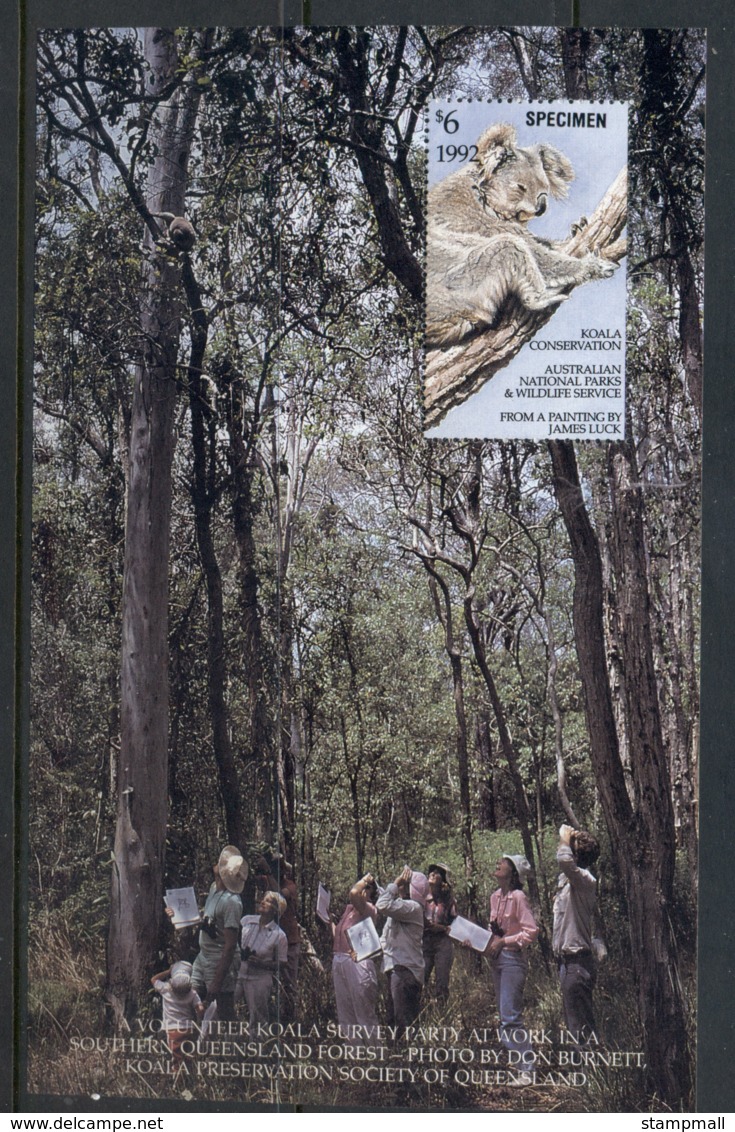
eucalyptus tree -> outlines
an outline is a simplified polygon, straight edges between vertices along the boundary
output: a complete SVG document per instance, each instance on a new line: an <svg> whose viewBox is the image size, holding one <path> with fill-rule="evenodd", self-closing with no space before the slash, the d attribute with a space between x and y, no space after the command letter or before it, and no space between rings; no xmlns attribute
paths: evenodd
<svg viewBox="0 0 735 1132"><path fill-rule="evenodd" d="M137 37L104 31L46 32L39 41L39 102L50 137L92 156L89 177L116 175L143 226L143 263L138 295L139 343L133 373L122 607L121 746L118 773L118 806L112 886L108 968L108 999L118 1022L135 1010L139 991L158 936L167 810L168 704L168 564L171 481L181 315L181 260L175 250L161 246L162 229L156 216L185 214L188 164L202 89L203 61L212 40L209 32L190 36L188 63L182 67L182 47L172 29L147 29L142 54ZM120 123L126 114L129 129L124 143Z"/></svg>
<svg viewBox="0 0 735 1132"><path fill-rule="evenodd" d="M653 542L645 488L648 482L641 477L637 420L629 413L626 439L607 446L608 511L605 515L614 604L610 607L603 578L599 539L585 505L577 461L570 442L549 442L555 491L569 536L576 573L574 620L594 766L606 819L627 893L631 947L636 960L636 985L649 1067L664 1097L674 1101L686 1095L690 1080L684 1003L676 970L677 941L668 910L672 902L676 843L671 772L664 743L663 702L655 661L655 591L648 568ZM659 231L662 253L678 263L676 275L668 277L678 293L685 393L696 413L701 356L695 275L689 255L671 242L683 240L685 216L690 222L700 184L696 170L697 128L694 119L687 129L681 119L691 110L702 75L698 43L687 43L685 33L643 32L639 48L642 59L638 109L639 129L659 129L662 120L669 120L676 148L687 150L694 172L679 186L675 165L664 178L667 204ZM604 643L607 618L620 653L622 680L619 717L616 721ZM569 96L580 94L586 44L572 45L567 33L560 33L568 49L565 79ZM628 766L621 759L621 741L627 744ZM633 205L641 199L639 179Z"/></svg>

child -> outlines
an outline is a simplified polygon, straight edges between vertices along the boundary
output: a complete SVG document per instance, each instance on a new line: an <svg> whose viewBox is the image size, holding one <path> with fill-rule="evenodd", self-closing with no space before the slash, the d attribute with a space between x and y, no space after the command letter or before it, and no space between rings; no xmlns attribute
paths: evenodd
<svg viewBox="0 0 735 1132"><path fill-rule="evenodd" d="M175 1065L182 1065L184 1057L181 1047L183 1042L192 1038L192 1022L198 1021L204 1015L204 1008L197 992L193 990L191 978L192 964L185 962L177 962L170 968L152 977L151 982L154 988L161 996L163 1007L163 1027L167 1034L167 1040Z"/></svg>

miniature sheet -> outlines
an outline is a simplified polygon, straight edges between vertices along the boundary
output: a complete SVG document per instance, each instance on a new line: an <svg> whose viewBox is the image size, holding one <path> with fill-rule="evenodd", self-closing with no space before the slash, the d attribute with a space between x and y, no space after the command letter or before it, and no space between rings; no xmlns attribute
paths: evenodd
<svg viewBox="0 0 735 1132"><path fill-rule="evenodd" d="M18 780L27 805L27 946L23 955L23 1100L33 1108L132 1105L268 1113L287 1108L493 1112L685 1111L694 1104L697 976L700 591L706 34L698 28L214 25L40 27L32 69L37 125L25 161L35 163L33 295L28 311L28 496L29 714Z"/></svg>

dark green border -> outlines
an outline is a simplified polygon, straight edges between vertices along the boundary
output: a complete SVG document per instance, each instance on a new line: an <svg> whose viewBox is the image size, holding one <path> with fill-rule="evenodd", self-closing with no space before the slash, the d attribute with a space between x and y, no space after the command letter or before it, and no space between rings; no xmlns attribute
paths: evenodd
<svg viewBox="0 0 735 1132"><path fill-rule="evenodd" d="M701 835L697 1111L722 1114L735 1111L735 905L728 876L735 804L735 760L731 754L735 725L735 668L733 664L735 565L735 397L729 328L735 326L733 190L735 183L735 5L729 0L568 0L564 3L533 0L307 0L242 4L232 0L96 0L21 0L17 8L7 4L0 7L0 113L4 158L0 166L0 216L4 216L0 297L4 332L0 337L0 366L6 403L0 417L0 626L0 750L7 752L0 769L0 878L3 914L0 928L0 1111L17 1111L19 1025L10 1008L20 975L11 950L10 910L15 893L16 957L25 895L24 809L19 800L23 773L22 757L14 764L9 752L27 750L29 643L22 629L27 623L30 567L22 555L30 517L30 420L22 406L28 403L32 280L32 52L37 27L147 24L155 7L156 21L174 26L228 24L446 23L617 26L696 26L708 29L706 261L706 330L705 334L701 776L700 787ZM171 1111L186 1105L117 1101L104 1104L105 1110ZM33 1097L33 1111L78 1110L78 1102ZM25 151L24 179L18 178L19 128ZM224 1105L220 1111L243 1111Z"/></svg>

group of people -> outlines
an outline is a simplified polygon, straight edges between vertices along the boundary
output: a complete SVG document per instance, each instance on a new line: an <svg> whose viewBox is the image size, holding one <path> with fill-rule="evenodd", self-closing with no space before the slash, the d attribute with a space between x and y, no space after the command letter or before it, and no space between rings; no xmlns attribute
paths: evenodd
<svg viewBox="0 0 735 1132"><path fill-rule="evenodd" d="M255 915L243 915L241 896L249 874L247 862L234 846L225 846L213 868L214 878L203 911L194 963L179 962L150 980L163 999L163 1022L175 1057L184 1036L214 1002L218 1020L236 1020L236 1003L246 1002L250 1024L268 1021L270 998L276 976L285 993L278 1002L281 1019L294 1010L301 939L296 910L296 887L290 875L276 879L273 865L261 857L253 865L260 898ZM419 1016L423 989L433 973L437 1001L446 1003L455 945L449 931L458 914L447 865L432 862L424 873L406 866L382 892L370 872L352 886L344 913L332 923L333 949L332 971L338 1023L345 1028L378 1026L378 980L374 955L357 957L349 931L368 919L376 925L384 918L379 953L387 980L386 1021L402 1030ZM595 1030L593 1004L596 964L593 952L593 922L598 880L592 871L600 849L591 833L562 825L556 855L560 873L554 904L553 949L558 965L565 1023L574 1040L583 1045ZM498 885L490 899L489 939L484 953L489 956L503 1043L517 1053L520 1064L533 1060L523 1019L523 997L528 968L528 953L539 932L523 883L532 870L523 854L502 854L493 873Z"/></svg>
<svg viewBox="0 0 735 1132"><path fill-rule="evenodd" d="M349 1027L377 1025L377 979L374 962L370 958L359 960L348 939L347 929L368 916L377 923L379 913L386 917L380 940L383 970L388 981L387 1022L402 1029L413 1024L420 1011L422 992L434 972L436 998L441 1003L447 1000L455 946L449 932L457 912L446 865L433 863L424 874L407 866L381 894L369 873L352 888L346 910L334 929L333 975L339 1024L349 1033ZM522 1026L523 989L527 970L527 950L539 932L520 879L531 871L526 858L519 855L502 855L494 873L498 886L490 902L491 936L484 953L489 954L499 1013L504 1028ZM509 1035L508 1043L524 1050L526 1045L517 1045Z"/></svg>
<svg viewBox="0 0 735 1132"><path fill-rule="evenodd" d="M387 1023L401 1028L412 1025L420 1012L422 992L434 972L436 998L441 1003L447 999L455 946L449 931L457 913L447 865L432 863L424 874L407 866L381 893L370 873L353 885L344 914L333 926L334 955L332 969L338 1021L348 1034L349 1028L377 1026L377 973L372 957L358 958L347 931L368 917L377 924L380 914L385 918L380 943L383 970L387 978ZM556 855L560 873L554 904L553 950L558 966L565 1024L575 1041L583 1045L595 1030L593 992L597 965L593 951L593 921L598 883L592 869L599 855L599 844L589 832L562 825ZM489 956L503 1043L516 1052L520 1064L532 1062L531 1047L523 1017L523 998L528 969L528 953L538 934L538 927L523 885L532 868L522 854L502 854L493 875L498 884L490 899L490 937L483 953Z"/></svg>
<svg viewBox="0 0 735 1132"><path fill-rule="evenodd" d="M437 999L445 1002L449 992L449 978L454 955L449 929L457 913L446 864L431 864L425 875L407 867L381 894L373 875L368 873L352 887L345 910L340 919L332 924L333 942L332 972L338 1021L348 1035L354 1026L369 1027L377 1025L378 978L373 957L358 958L349 936L349 929L370 918L377 926L380 913L386 917L380 943L384 971L388 979L387 1024L409 1025L418 1014L423 987L434 970Z"/></svg>
<svg viewBox="0 0 735 1132"><path fill-rule="evenodd" d="M254 881L258 896L255 914L243 915L242 894L249 876L249 866L236 846L227 845L212 868L214 876L201 916L196 957L191 964L181 960L150 980L162 996L164 1025L178 1047L182 1022L199 1022L212 1004L216 1004L216 1018L222 1021L235 1021L237 1002L246 1001L251 1023L268 1021L270 997L275 976L284 992L280 1004L281 1017L294 1012L301 944L301 932L296 912L297 889L290 875L275 876L279 863L260 856L254 863Z"/></svg>

